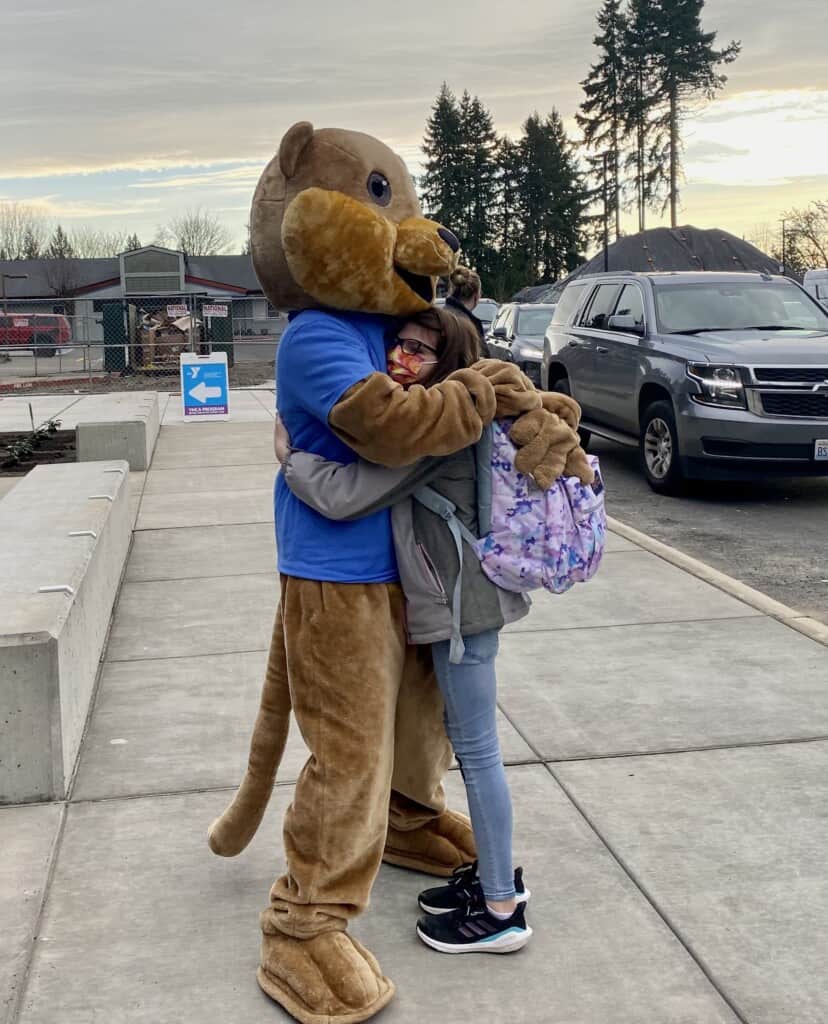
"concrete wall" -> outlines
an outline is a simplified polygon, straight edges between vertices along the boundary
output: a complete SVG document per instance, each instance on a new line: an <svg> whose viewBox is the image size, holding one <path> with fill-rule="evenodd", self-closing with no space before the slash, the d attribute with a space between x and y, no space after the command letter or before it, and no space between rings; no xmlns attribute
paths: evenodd
<svg viewBox="0 0 828 1024"><path fill-rule="evenodd" d="M85 397L72 408L71 414L76 424L77 462L88 462L115 459L126 459L132 471L141 471L149 468L160 427L160 412L157 392L126 392Z"/></svg>
<svg viewBox="0 0 828 1024"><path fill-rule="evenodd" d="M64 798L77 756L111 614L129 547L131 532L128 511L128 465L125 461L37 467L0 502L0 804ZM41 588L67 585L73 592L40 593ZM70 535L82 531L93 531L97 537Z"/></svg>

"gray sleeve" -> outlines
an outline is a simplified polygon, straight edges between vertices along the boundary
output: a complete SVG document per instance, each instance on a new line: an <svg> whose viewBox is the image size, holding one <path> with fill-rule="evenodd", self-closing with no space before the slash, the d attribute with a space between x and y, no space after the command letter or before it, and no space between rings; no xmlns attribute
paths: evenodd
<svg viewBox="0 0 828 1024"><path fill-rule="evenodd" d="M325 517L334 520L347 520L358 519L403 500L419 487L433 479L439 472L441 459L433 458L423 459L411 466L390 469L361 460L345 465L307 452L293 450L281 468L286 484L297 497Z"/></svg>

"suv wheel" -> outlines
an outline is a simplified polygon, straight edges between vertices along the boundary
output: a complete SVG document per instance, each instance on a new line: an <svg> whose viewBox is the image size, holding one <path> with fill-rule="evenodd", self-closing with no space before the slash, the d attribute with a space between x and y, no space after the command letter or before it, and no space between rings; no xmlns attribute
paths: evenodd
<svg viewBox="0 0 828 1024"><path fill-rule="evenodd" d="M44 334L34 336L34 345L38 356L47 357L54 357L56 353L56 349L54 339L51 335Z"/></svg>
<svg viewBox="0 0 828 1024"><path fill-rule="evenodd" d="M554 383L551 390L572 397L571 392L571 387L568 378L562 378ZM583 428L579 427L578 432L580 439L582 448L586 451L591 439L591 432Z"/></svg>
<svg viewBox="0 0 828 1024"><path fill-rule="evenodd" d="M656 401L646 409L641 421L640 452L642 467L648 483L655 492L665 494L676 494L681 491L684 481L679 451L678 436L673 408L669 401Z"/></svg>

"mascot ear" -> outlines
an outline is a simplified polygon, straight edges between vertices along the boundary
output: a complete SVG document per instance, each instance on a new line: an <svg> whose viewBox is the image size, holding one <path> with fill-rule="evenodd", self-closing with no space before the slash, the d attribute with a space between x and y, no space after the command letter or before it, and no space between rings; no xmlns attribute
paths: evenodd
<svg viewBox="0 0 828 1024"><path fill-rule="evenodd" d="M298 122L291 127L282 139L279 149L279 166L286 180L292 178L296 171L302 152L313 137L314 131L313 125L309 122Z"/></svg>

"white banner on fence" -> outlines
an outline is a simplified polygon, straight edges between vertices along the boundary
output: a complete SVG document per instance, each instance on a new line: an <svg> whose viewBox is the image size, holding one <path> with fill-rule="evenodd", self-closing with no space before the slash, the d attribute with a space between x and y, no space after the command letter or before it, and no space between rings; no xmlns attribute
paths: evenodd
<svg viewBox="0 0 828 1024"><path fill-rule="evenodd" d="M202 308L203 317L213 317L226 318L228 315L228 309L227 305L219 304L205 304Z"/></svg>
<svg viewBox="0 0 828 1024"><path fill-rule="evenodd" d="M190 311L186 305L177 304L179 305L167 305L166 309L168 318L175 319L188 316Z"/></svg>

